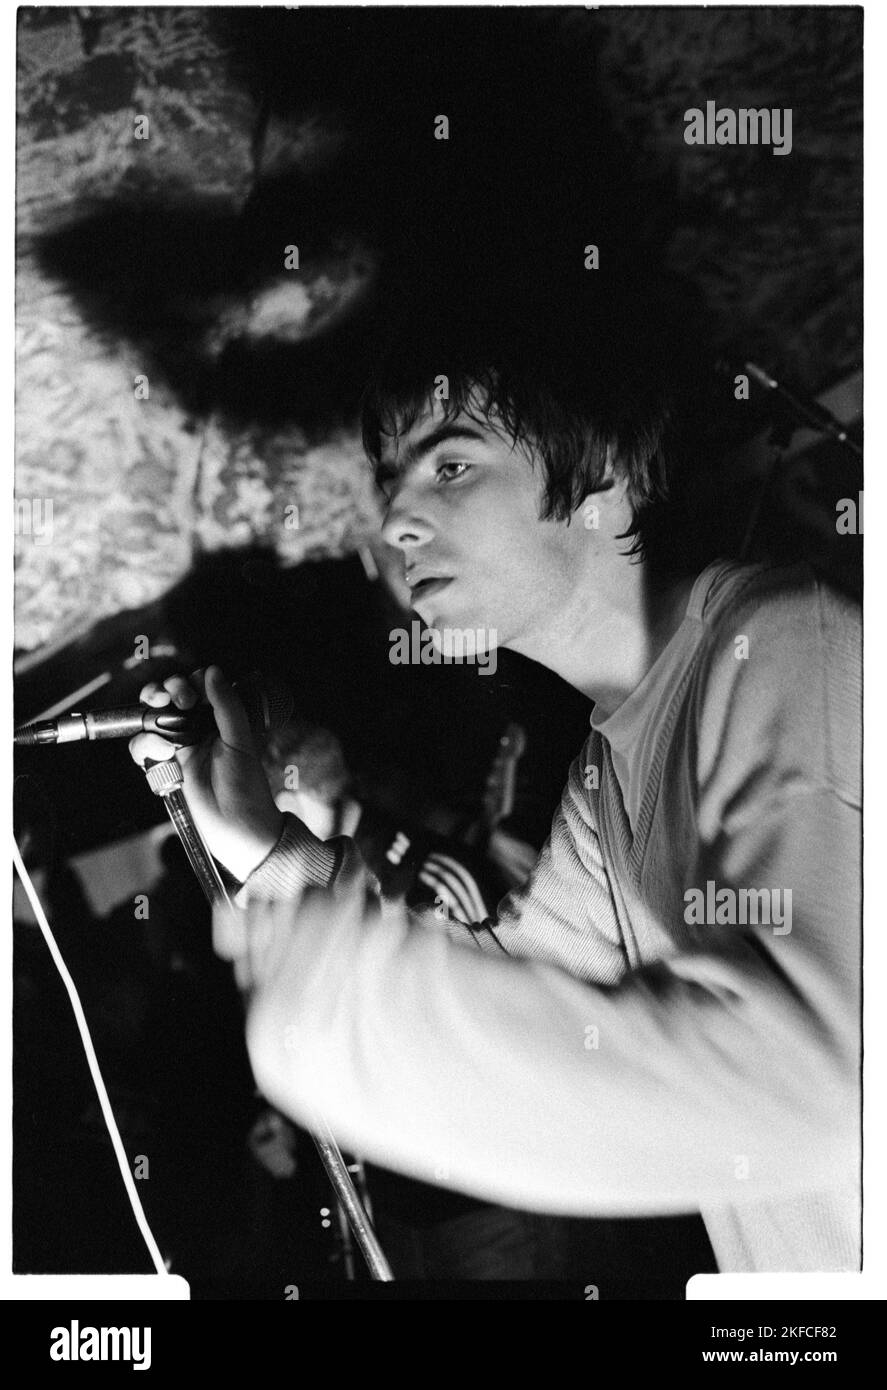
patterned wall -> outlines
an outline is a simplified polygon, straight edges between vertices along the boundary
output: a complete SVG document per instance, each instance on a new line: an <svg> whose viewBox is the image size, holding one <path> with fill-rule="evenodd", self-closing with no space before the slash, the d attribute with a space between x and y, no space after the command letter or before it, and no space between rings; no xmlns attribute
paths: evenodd
<svg viewBox="0 0 887 1390"><path fill-rule="evenodd" d="M290 92L284 54L265 93L239 59L237 34L213 9L20 10L18 64L17 496L52 500L52 543L21 526L17 542L17 646L28 651L110 614L151 602L188 571L196 552L258 540L274 546L287 563L348 553L373 533L378 516L354 425L350 381L344 384L341 418L327 408L313 419L311 385L322 368L335 385L336 343L375 277L380 227L366 233L347 216L330 228L297 278L263 266L249 274L238 229L258 189L347 164L349 135L324 97L317 25L295 14L293 72L313 72L301 107ZM814 392L860 365L861 11L774 9L559 10L528 18L554 57L583 62L589 100L605 112L605 138L629 149L667 260L703 287L731 344L735 341ZM754 149L696 149L684 145L682 111L712 98L720 104L794 107L794 150L787 159ZM305 368L288 401L259 418L242 401L283 371L281 398ZM457 10L444 21L412 17L411 23L446 23L459 39ZM135 139L135 117L149 115L149 139ZM516 11L499 11L495 21L517 32ZM298 354L323 342L319 367ZM135 378L148 376L149 399L136 399ZM362 92L364 111L384 98ZM351 24L342 11L325 23Z"/></svg>

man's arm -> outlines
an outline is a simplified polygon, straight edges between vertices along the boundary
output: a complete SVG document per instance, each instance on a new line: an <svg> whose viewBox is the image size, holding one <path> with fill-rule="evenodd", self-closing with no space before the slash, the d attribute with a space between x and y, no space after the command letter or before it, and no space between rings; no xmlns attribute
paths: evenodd
<svg viewBox="0 0 887 1390"><path fill-rule="evenodd" d="M587 983L545 960L480 954L390 911L367 916L362 898L308 904L295 916L280 908L278 956L251 999L247 1038L259 1084L279 1107L304 1121L320 1105L342 1140L376 1161L504 1203L566 1213L637 1214L752 1201L843 1183L857 1168L859 808L849 790L854 771L828 742L830 730L858 717L855 708L822 707L822 652L812 646L809 667L789 667L792 700L772 682L799 619L788 611L783 631L772 611L742 620L758 662L736 663L731 642L714 663L707 682L730 717L726 726L703 697L699 726L700 788L698 878L733 887L777 886L794 892L791 933L776 938L771 928L703 927L694 948L627 973L614 967L616 984ZM545 911L546 884L581 865L584 850L574 837L570 859L554 831L547 858L530 890L523 914ZM803 748L822 737L812 766ZM582 920L578 877L573 920Z"/></svg>
<svg viewBox="0 0 887 1390"><path fill-rule="evenodd" d="M578 974L579 962L595 957L595 979L615 982L624 971L625 957L618 945L619 931L584 779L584 769L591 758L588 741L579 757L574 760L548 839L527 882L501 899L495 914L481 922L465 922L450 914L442 924L452 939L470 943L493 956L503 954L548 960ZM363 878L375 886L353 841L342 836L322 843L294 816L287 814L279 840L264 862L251 874L237 896L239 906L258 899L299 897L309 887L329 888L336 894L346 892ZM431 908L411 911L411 920L441 929L437 914ZM589 952L589 938L594 937L594 950Z"/></svg>
<svg viewBox="0 0 887 1390"><path fill-rule="evenodd" d="M820 903L848 934L855 930L854 851L859 829L849 808L818 792L784 808L788 820L774 829L789 856L805 836L820 851L820 868L795 904L792 957L783 963L755 931L722 933L710 946L631 972L612 988L584 984L553 965L478 954L391 911L367 917L362 895L332 904L309 899L292 921L287 905L277 904L284 947L250 1002L247 1038L258 1083L271 1101L306 1124L314 1107L322 1108L342 1142L380 1163L506 1204L580 1214L623 1214L686 1209L713 1201L739 1202L836 1183L852 1161L856 1073L853 999L846 996L852 972L829 979L814 943L826 926ZM844 873L835 881L834 852L844 855Z"/></svg>

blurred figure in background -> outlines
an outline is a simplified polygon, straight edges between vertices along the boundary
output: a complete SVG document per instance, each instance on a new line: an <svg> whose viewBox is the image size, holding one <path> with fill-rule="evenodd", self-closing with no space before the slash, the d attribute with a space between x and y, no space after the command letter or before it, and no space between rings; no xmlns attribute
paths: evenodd
<svg viewBox="0 0 887 1390"><path fill-rule="evenodd" d="M328 730L307 721L293 721L269 739L263 761L278 809L296 814L321 840L344 834L354 838L384 897L434 909L436 914L471 921L488 915L492 906L535 857L534 848L499 830L483 836L481 824L470 838L483 843L473 846L405 817L396 817L372 801L372 789L361 787L348 769L340 741ZM398 1278L554 1279L567 1277L569 1221L496 1206L368 1164L365 1170L374 1219L384 1249ZM268 1147L268 1160L283 1172L296 1150L296 1127L282 1116L265 1120L262 1135ZM484 852L495 847L495 858Z"/></svg>

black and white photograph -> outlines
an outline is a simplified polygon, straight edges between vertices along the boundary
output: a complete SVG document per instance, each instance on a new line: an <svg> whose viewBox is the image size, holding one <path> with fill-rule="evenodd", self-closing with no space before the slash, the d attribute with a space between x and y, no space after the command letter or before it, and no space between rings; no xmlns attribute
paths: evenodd
<svg viewBox="0 0 887 1390"><path fill-rule="evenodd" d="M863 1120L879 1089L862 1083L863 7L860 6L21 6L15 29L15 340L11 1178L13 1275L178 1277L191 1302L532 1299L675 1305L726 1276L864 1276ZM695 1360L837 1360L822 1323L758 1303L741 1346L726 1321L692 1343ZM151 1365L150 1343L108 1340L84 1310L39 1356Z"/></svg>

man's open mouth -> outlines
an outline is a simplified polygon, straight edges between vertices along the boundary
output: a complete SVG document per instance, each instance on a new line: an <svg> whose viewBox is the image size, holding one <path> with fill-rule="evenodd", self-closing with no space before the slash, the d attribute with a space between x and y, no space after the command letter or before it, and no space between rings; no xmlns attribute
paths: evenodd
<svg viewBox="0 0 887 1390"><path fill-rule="evenodd" d="M413 586L411 590L411 596L413 601L419 598L425 598L437 592L448 584L453 581L446 577L430 577L420 581Z"/></svg>

